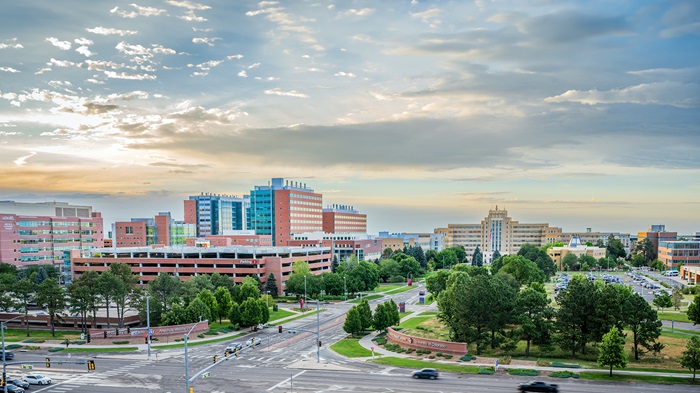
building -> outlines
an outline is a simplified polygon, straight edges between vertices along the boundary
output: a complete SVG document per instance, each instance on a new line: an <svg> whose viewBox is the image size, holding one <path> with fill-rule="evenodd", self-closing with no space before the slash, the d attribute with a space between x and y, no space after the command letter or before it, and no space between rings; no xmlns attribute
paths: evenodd
<svg viewBox="0 0 700 393"><path fill-rule="evenodd" d="M307 187L305 183L286 181L282 178L273 178L267 186L256 186L251 191L248 217L250 225L249 229L254 230L257 235L271 235L275 246L286 246L294 233L320 232L323 230L322 207L322 195Z"/></svg>
<svg viewBox="0 0 700 393"><path fill-rule="evenodd" d="M366 214L362 214L355 210L353 206L333 204L322 210L323 232L328 233L367 233L367 218Z"/></svg>
<svg viewBox="0 0 700 393"><path fill-rule="evenodd" d="M653 254L659 254L659 244L662 242L666 242L673 241L677 240L677 232L667 232L665 226L666 225L650 225L646 232L639 232L637 235L637 240L638 244L642 244L646 238L651 241L653 248Z"/></svg>
<svg viewBox="0 0 700 393"><path fill-rule="evenodd" d="M578 235L573 235L566 246L560 247L552 247L548 249L548 254L557 265L560 271L562 268L562 259L569 254L573 254L580 258L580 257L585 255L593 257L597 260L606 257L606 248L603 248L595 246L587 246Z"/></svg>
<svg viewBox="0 0 700 393"><path fill-rule="evenodd" d="M434 232L444 235L444 247L464 246L468 259L472 256L477 246L480 248L485 262L490 263L494 252L498 250L501 255L508 255L517 254L523 244L529 243L540 246L555 242L561 237L562 229L557 227L551 227L546 223L521 223L510 218L507 211L496 206L480 224L449 224L447 228L436 228Z"/></svg>
<svg viewBox="0 0 700 393"><path fill-rule="evenodd" d="M588 227L585 232L571 232L569 233L565 232L561 233L559 239L556 241L567 243L574 236L578 236L583 244L590 243L593 245L597 245L599 241L602 242L603 246L607 246L608 240L611 235L620 240L624 247L625 251L629 254L632 246L632 237L629 233L611 232L594 232Z"/></svg>
<svg viewBox="0 0 700 393"><path fill-rule="evenodd" d="M257 235L252 231L232 231L223 235L212 235L201 238L191 238L187 239L186 246L207 247L217 247L240 246L272 247L272 240L270 235Z"/></svg>
<svg viewBox="0 0 700 393"><path fill-rule="evenodd" d="M219 194L203 193L201 195L195 196L190 196L189 199L184 201L185 224L195 224L197 229L196 237L201 237L212 235L218 235L222 234L226 231L237 230L245 230L247 220L245 216L249 199L246 197L240 198L236 196Z"/></svg>
<svg viewBox="0 0 700 393"><path fill-rule="evenodd" d="M174 220L172 218L170 212L161 212L153 218L132 218L131 221L115 222L113 231L114 235L114 246L119 248L128 247L142 247L155 244L161 244L167 246L182 245L186 244L188 238L196 237L196 225Z"/></svg>
<svg viewBox="0 0 700 393"><path fill-rule="evenodd" d="M439 232L435 233L391 233L387 231L380 231L378 236L382 242L384 249L390 249L393 251L399 251L406 247L412 247L417 246L422 248L424 252L429 250L440 251L444 248L444 241L445 237L444 233Z"/></svg>
<svg viewBox="0 0 700 393"><path fill-rule="evenodd" d="M288 241L288 246L307 247L330 247L334 256L340 261L354 255L359 261L368 260L376 260L380 259L383 248L382 240L367 234L351 234L347 233L343 234L331 234L319 232L309 233L295 234L292 239Z"/></svg>
<svg viewBox="0 0 700 393"><path fill-rule="evenodd" d="M700 241L660 241L658 247L658 259L663 262L667 269L678 268L678 264L681 263L685 266L700 266Z"/></svg>
<svg viewBox="0 0 700 393"><path fill-rule="evenodd" d="M285 283L292 272L294 262L301 260L308 263L312 273L319 275L330 270L332 257L330 247L260 247L240 246L204 248L200 247L165 247L155 245L148 247L97 249L82 251L75 250L70 253L70 270L74 280L82 273L90 270L99 272L107 270L112 263L124 263L129 265L141 284L146 284L161 274L169 273L186 280L201 274L211 274L216 272L233 278L236 283L242 283L243 278L247 276L257 277L264 282L271 273L276 277L280 296L284 293Z"/></svg>
<svg viewBox="0 0 700 393"><path fill-rule="evenodd" d="M9 201L0 201L0 261L15 265L19 267L37 264L58 264L63 265L63 252L67 250L87 250L103 247L103 220L100 212L94 212L91 206L78 206L60 202L28 203Z"/></svg>

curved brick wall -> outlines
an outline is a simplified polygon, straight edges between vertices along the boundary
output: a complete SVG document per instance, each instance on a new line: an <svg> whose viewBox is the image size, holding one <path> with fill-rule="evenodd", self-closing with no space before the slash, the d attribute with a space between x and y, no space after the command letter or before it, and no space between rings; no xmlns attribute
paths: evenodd
<svg viewBox="0 0 700 393"><path fill-rule="evenodd" d="M458 355L463 355L467 354L467 343L451 342L438 340L428 339L420 337L410 336L397 331L389 327L386 337L388 341L397 344L403 347L418 349L430 350L434 352L440 352Z"/></svg>

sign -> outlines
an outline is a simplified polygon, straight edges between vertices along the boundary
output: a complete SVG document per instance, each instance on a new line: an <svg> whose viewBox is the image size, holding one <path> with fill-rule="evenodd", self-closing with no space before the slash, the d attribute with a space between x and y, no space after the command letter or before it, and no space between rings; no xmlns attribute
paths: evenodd
<svg viewBox="0 0 700 393"><path fill-rule="evenodd" d="M207 372L202 374L202 378L209 378L210 376L210 372Z"/></svg>
<svg viewBox="0 0 700 393"><path fill-rule="evenodd" d="M372 345L371 350L374 351L374 347Z"/></svg>
<svg viewBox="0 0 700 393"><path fill-rule="evenodd" d="M412 278L413 277L409 278L408 277L408 282L407 286L412 286L413 281Z"/></svg>
<svg viewBox="0 0 700 393"><path fill-rule="evenodd" d="M25 369L33 369L33 365L25 364L24 364L20 366L22 367L20 368Z"/></svg>
<svg viewBox="0 0 700 393"><path fill-rule="evenodd" d="M303 309L304 307L304 299L302 298L300 298L300 308Z"/></svg>
<svg viewBox="0 0 700 393"><path fill-rule="evenodd" d="M85 338L85 334L83 333L81 333L80 338L82 340L86 339Z"/></svg>

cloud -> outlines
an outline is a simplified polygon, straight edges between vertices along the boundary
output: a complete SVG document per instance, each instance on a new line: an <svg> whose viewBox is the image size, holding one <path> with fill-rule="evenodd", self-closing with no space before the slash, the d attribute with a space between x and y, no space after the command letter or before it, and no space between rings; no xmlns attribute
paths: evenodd
<svg viewBox="0 0 700 393"><path fill-rule="evenodd" d="M79 45L84 45L86 46L94 44L94 42L86 38L82 37L80 38L78 38L74 39L74 42Z"/></svg>
<svg viewBox="0 0 700 393"><path fill-rule="evenodd" d="M81 46L77 48L76 47L75 51L85 56L85 57L89 57L93 55L93 51L92 53L87 46Z"/></svg>
<svg viewBox="0 0 700 393"><path fill-rule="evenodd" d="M350 9L342 13L345 15L354 16L367 16L373 13L374 13L375 9L371 8L363 8L361 9Z"/></svg>
<svg viewBox="0 0 700 393"><path fill-rule="evenodd" d="M52 57L47 65L51 66L62 67L78 67L83 63L76 63L71 61L63 60L58 60L53 58Z"/></svg>
<svg viewBox="0 0 700 393"><path fill-rule="evenodd" d="M669 105L681 108L692 108L700 106L700 99L698 95L700 91L700 84L672 82L669 81L636 85L624 88L601 91L595 89L586 91L576 90L569 90L560 95L545 98L545 102L555 103L560 102L576 102L588 105L629 103L645 105Z"/></svg>
<svg viewBox="0 0 700 393"><path fill-rule="evenodd" d="M274 95L285 96L301 98L308 98L308 95L305 94L297 91L286 91L278 88L274 88L274 89L265 90L264 93L270 95Z"/></svg>
<svg viewBox="0 0 700 393"><path fill-rule="evenodd" d="M104 73L108 78L115 79L138 80L152 80L158 78L154 75L148 74L130 74L123 72L119 72L109 71L105 70Z"/></svg>
<svg viewBox="0 0 700 393"><path fill-rule="evenodd" d="M587 14L571 10L565 10L527 19L518 24L522 32L528 35L532 39L554 44L569 44L578 41L608 35L631 34L633 30L630 25L624 18Z"/></svg>
<svg viewBox="0 0 700 393"><path fill-rule="evenodd" d="M21 72L20 71L11 67L0 67L0 72L17 73Z"/></svg>
<svg viewBox="0 0 700 393"><path fill-rule="evenodd" d="M234 55L230 55L226 57L229 60L236 59L240 59L244 57L242 54L238 54Z"/></svg>
<svg viewBox="0 0 700 393"><path fill-rule="evenodd" d="M112 28L98 27L93 28L87 28L86 31L96 34L101 35L120 35L118 36L134 35L139 32L132 30L123 30Z"/></svg>
<svg viewBox="0 0 700 393"><path fill-rule="evenodd" d="M340 72L335 73L334 76L347 77L352 78L356 77L356 75L352 73L348 73L340 71Z"/></svg>
<svg viewBox="0 0 700 393"><path fill-rule="evenodd" d="M20 157L15 160L14 159L14 164L19 167L24 166L27 162L27 160L31 158L37 154L36 152L31 152L28 155Z"/></svg>
<svg viewBox="0 0 700 393"><path fill-rule="evenodd" d="M196 37L192 39L193 44L194 43L202 43L206 44L210 46L214 46L216 41L221 40L221 38L219 37Z"/></svg>
<svg viewBox="0 0 700 393"><path fill-rule="evenodd" d="M6 49L10 48L15 49L19 49L24 48L22 44L18 43L17 42L17 37L6 40L2 41L4 42L0 42L0 49Z"/></svg>
<svg viewBox="0 0 700 393"><path fill-rule="evenodd" d="M421 12L411 13L411 17L419 19L432 27L435 27L441 23L440 17L441 15L441 10L436 8L432 8Z"/></svg>
<svg viewBox="0 0 700 393"><path fill-rule="evenodd" d="M246 78L248 77L247 72L244 70L242 70L236 75L240 77Z"/></svg>
<svg viewBox="0 0 700 393"><path fill-rule="evenodd" d="M67 41L62 41L54 37L48 37L47 36L46 41L50 42L53 46L57 47L62 50L70 50L72 45L71 46L71 42Z"/></svg>
<svg viewBox="0 0 700 393"><path fill-rule="evenodd" d="M203 18L205 17L198 16L193 12L195 11L189 10L185 15L177 16L177 18L187 21L196 22L204 22L208 20L209 19Z"/></svg>
<svg viewBox="0 0 700 393"><path fill-rule="evenodd" d="M120 10L118 6L110 10L110 13L115 13L120 16L124 18L135 18L139 16L147 17L160 15L166 12L166 10L152 7L145 7L137 5L138 4L131 3L130 6L136 9L129 12Z"/></svg>
<svg viewBox="0 0 700 393"><path fill-rule="evenodd" d="M170 4L177 7L186 8L192 10L206 10L211 9L211 7L203 4L195 3L192 2L188 0L181 1L173 0L167 0L166 3Z"/></svg>

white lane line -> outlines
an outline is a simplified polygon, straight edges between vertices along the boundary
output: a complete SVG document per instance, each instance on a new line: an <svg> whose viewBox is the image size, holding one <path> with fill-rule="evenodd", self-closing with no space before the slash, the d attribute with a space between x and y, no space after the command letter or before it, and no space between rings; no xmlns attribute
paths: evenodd
<svg viewBox="0 0 700 393"><path fill-rule="evenodd" d="M303 370L297 374L279 383L268 389L267 390L267 391L271 391L279 387L288 383L289 383L289 381L295 377L297 377L302 374L306 372L306 370Z"/></svg>

